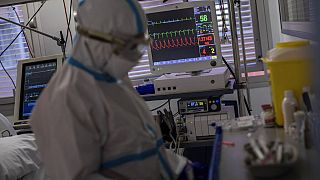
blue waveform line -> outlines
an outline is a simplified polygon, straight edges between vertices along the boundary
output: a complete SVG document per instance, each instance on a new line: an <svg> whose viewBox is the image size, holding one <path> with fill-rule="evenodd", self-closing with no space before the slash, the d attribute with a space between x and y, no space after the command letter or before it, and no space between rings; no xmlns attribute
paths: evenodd
<svg viewBox="0 0 320 180"><path fill-rule="evenodd" d="M28 86L27 89L33 89L44 88L48 85L46 84L42 84L38 85Z"/></svg>
<svg viewBox="0 0 320 180"><path fill-rule="evenodd" d="M36 102L31 102L26 104L28 105L26 106L30 107L31 106L32 107L36 105Z"/></svg>
<svg viewBox="0 0 320 180"><path fill-rule="evenodd" d="M55 72L56 70L56 68L52 68L54 69L50 69L42 71L28 72L26 74L27 76L35 74L45 73L50 72Z"/></svg>

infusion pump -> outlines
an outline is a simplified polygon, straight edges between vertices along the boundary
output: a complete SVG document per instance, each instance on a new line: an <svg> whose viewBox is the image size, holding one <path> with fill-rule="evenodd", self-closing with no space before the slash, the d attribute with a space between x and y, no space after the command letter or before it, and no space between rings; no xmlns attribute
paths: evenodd
<svg viewBox="0 0 320 180"><path fill-rule="evenodd" d="M198 99L182 100L178 101L178 106L179 112L183 117L185 122L186 132L185 134L187 141L191 141L214 138L213 137L215 134L215 126L212 125L222 126L224 122L225 122L229 119L234 119L235 115L234 106L227 106L222 103L221 102L220 98L216 97L210 97L205 99Z"/></svg>
<svg viewBox="0 0 320 180"><path fill-rule="evenodd" d="M203 113L208 112L217 112L221 111L221 105L220 98L214 97L209 97L211 98L203 99L198 99L186 100L182 100L178 101L178 104L179 112L181 115L188 114Z"/></svg>

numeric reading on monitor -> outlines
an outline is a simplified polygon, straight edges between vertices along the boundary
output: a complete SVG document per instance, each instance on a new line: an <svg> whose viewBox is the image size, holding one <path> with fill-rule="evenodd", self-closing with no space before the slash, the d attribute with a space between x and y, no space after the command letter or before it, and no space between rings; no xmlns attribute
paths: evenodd
<svg viewBox="0 0 320 180"><path fill-rule="evenodd" d="M187 62L192 62L217 59L215 39L212 19L210 6L203 6L201 7L190 8L154 13L147 14L148 24L148 30L151 40L150 47L154 65L165 65L182 63Z"/></svg>
<svg viewBox="0 0 320 180"><path fill-rule="evenodd" d="M57 61L55 60L49 60L47 61L30 64L25 64L23 67L23 75L22 79L23 85L22 83L21 97L23 98L21 102L22 104L21 108L20 119L28 119L35 104L42 91L47 85L49 81L57 69Z"/></svg>

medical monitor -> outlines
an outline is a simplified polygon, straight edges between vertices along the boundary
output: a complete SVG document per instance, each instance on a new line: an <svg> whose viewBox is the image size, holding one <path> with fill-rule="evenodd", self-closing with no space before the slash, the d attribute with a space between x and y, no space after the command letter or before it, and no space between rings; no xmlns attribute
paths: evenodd
<svg viewBox="0 0 320 180"><path fill-rule="evenodd" d="M148 31L151 41L148 50L149 59L151 72L154 74L159 74L181 72L199 71L212 68L211 61L216 61L217 65L221 65L221 51L217 20L216 15L215 5L214 1L199 1L197 2L187 2L152 8L147 10L146 11L148 26Z"/></svg>
<svg viewBox="0 0 320 180"><path fill-rule="evenodd" d="M61 68L62 64L62 56L58 55L59 56L51 56L19 61L17 68L17 86L15 96L15 105L14 118L15 122L22 121L27 121L30 117L37 100L40 95L42 91L48 84L50 80L56 71Z"/></svg>

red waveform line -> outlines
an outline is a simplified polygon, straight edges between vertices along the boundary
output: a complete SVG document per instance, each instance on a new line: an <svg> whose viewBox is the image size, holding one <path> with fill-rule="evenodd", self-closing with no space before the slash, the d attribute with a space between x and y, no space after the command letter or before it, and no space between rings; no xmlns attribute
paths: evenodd
<svg viewBox="0 0 320 180"><path fill-rule="evenodd" d="M151 47L152 49L159 50L169 48L185 47L188 46L194 46L198 44L197 38L195 37L184 37L179 38L176 38L164 40L159 40L161 41L155 40L151 42Z"/></svg>

